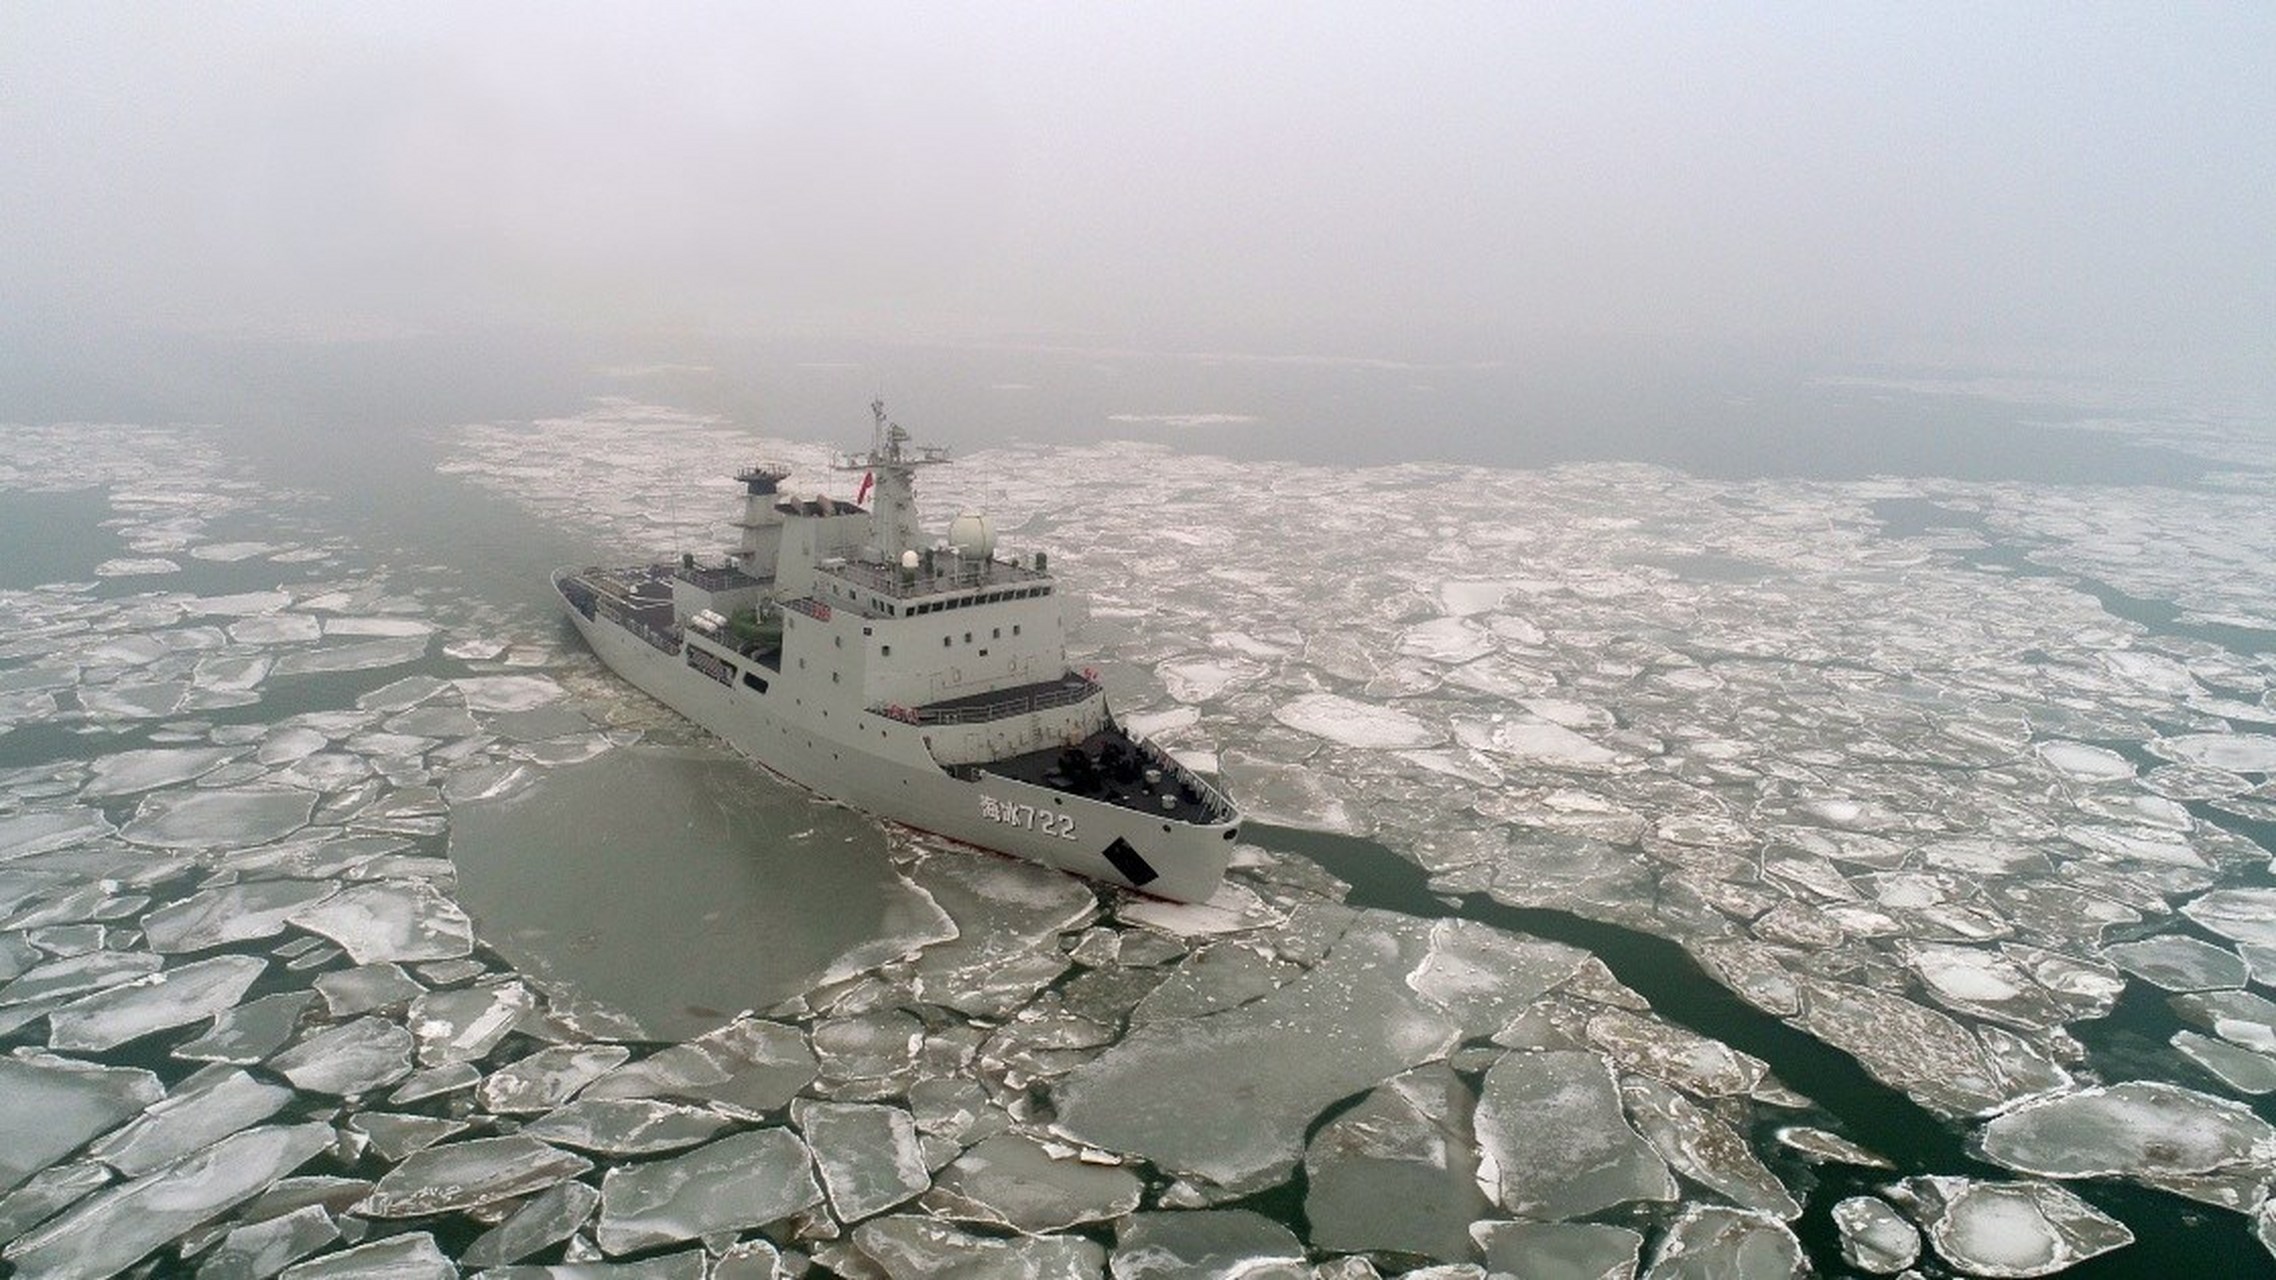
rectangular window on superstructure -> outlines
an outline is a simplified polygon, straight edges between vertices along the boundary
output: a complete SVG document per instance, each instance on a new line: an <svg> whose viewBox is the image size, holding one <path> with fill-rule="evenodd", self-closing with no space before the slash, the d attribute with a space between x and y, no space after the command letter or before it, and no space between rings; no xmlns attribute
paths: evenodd
<svg viewBox="0 0 2276 1280"><path fill-rule="evenodd" d="M744 685L761 694L765 693L767 689L767 682L752 672L745 672L742 678Z"/></svg>

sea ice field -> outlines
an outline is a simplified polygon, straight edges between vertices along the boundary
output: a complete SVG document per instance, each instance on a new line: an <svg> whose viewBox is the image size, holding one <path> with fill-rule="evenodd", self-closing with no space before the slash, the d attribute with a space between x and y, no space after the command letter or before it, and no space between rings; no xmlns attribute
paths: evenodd
<svg viewBox="0 0 2276 1280"><path fill-rule="evenodd" d="M1120 717L1223 780L1250 817L1229 883L1211 904L1178 907L930 840L784 786L603 671L550 604L546 567L667 557L727 541L741 464L787 459L795 488L851 496L822 439L779 439L673 406L610 398L564 416L436 426L396 461L427 494L388 524L312 484L281 483L227 430L123 424L0 425L0 625L0 1274L22 1277L978 1277L1267 1278L2276 1275L2276 444L2215 417L2104 420L2072 428L2202 459L2189 486L1936 479L1706 479L1646 464L1331 466L1210 456L1207 443L1001 446L924 475L928 519L985 509L1011 551L1047 550Z"/></svg>

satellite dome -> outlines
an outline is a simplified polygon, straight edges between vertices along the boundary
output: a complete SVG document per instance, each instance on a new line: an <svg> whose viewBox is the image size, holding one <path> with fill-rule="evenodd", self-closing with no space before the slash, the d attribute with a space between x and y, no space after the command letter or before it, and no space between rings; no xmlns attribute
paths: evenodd
<svg viewBox="0 0 2276 1280"><path fill-rule="evenodd" d="M918 552L912 549L903 551L900 560L901 567L912 571L918 567L920 560Z"/></svg>
<svg viewBox="0 0 2276 1280"><path fill-rule="evenodd" d="M983 559L991 556L995 546L995 533L989 519L983 514L968 511L959 514L951 523L948 534L948 542L960 555Z"/></svg>

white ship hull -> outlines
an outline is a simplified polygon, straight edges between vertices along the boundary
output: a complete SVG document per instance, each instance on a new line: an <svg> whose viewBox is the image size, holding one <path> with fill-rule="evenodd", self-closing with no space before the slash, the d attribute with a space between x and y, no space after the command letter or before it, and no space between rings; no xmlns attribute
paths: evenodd
<svg viewBox="0 0 2276 1280"><path fill-rule="evenodd" d="M1204 902L1215 892L1230 861L1238 820L1204 823L1172 820L1144 811L989 772L985 763L946 770L928 747L926 726L842 704L822 713L807 705L794 718L784 696L722 683L605 617L589 618L572 603L567 615L602 662L621 677L772 771L825 797L923 831L1173 901ZM1119 841L1127 846L1118 863L1107 852Z"/></svg>

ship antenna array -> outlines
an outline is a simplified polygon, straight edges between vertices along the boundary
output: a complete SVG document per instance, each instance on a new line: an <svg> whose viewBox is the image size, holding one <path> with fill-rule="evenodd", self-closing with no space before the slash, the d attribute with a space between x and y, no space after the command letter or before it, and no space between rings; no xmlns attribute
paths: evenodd
<svg viewBox="0 0 2276 1280"><path fill-rule="evenodd" d="M909 437L906 431L887 417L882 397L874 398L871 406L874 420L873 439L873 457L880 461L899 461L900 447Z"/></svg>
<svg viewBox="0 0 2276 1280"><path fill-rule="evenodd" d="M919 445L912 450L905 450L911 439L910 432L887 416L883 400L880 396L871 403L874 423L872 449L865 455L839 455L838 469L862 470L881 467L892 468L948 461L947 450L941 446Z"/></svg>

